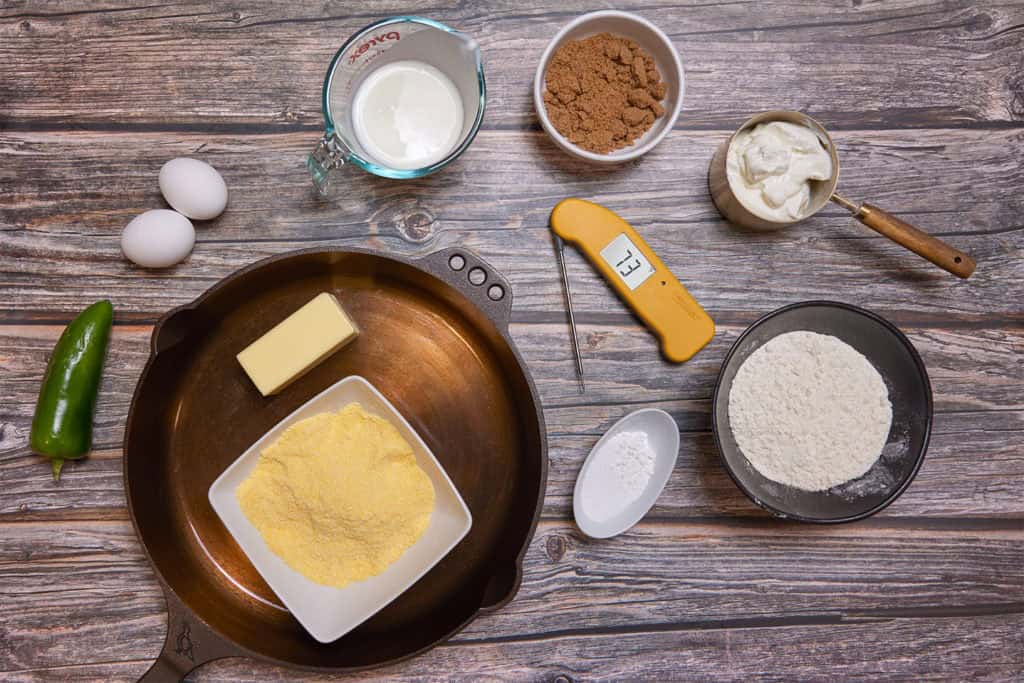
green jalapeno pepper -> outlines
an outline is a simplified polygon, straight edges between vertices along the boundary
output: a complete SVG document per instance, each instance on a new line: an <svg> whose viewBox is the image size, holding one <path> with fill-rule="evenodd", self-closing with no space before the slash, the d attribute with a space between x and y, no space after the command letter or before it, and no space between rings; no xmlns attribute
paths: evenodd
<svg viewBox="0 0 1024 683"><path fill-rule="evenodd" d="M44 376L31 427L30 446L34 452L50 459L54 478L58 480L64 460L84 457L91 448L93 415L112 323L113 311L111 303L104 300L91 305L79 314L65 329L55 347Z"/></svg>

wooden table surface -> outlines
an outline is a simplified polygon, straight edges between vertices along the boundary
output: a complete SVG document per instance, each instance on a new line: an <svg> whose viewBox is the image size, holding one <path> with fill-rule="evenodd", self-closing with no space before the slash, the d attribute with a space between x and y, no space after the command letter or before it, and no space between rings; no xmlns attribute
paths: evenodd
<svg viewBox="0 0 1024 683"><path fill-rule="evenodd" d="M132 680L146 671L165 639L165 601L130 524L122 486L121 441L129 400L144 361L153 321L247 263L301 247L359 245L410 255L459 244L477 250L513 283L513 335L539 388L549 432L550 473L543 515L527 556L523 587L511 605L476 620L447 644L402 665L345 679L505 679L563 681L591 679L1020 679L1024 674L1024 199L1024 2L909 2L654 2L632 7L669 33L682 55L687 77L685 109L670 135L647 157L616 169L583 166L554 147L537 123L530 95L535 61L558 28L591 6L572 0L532 10L517 3L189 3L135 6L106 0L36 3L0 1L0 679L11 681L45 679ZM872 519L835 528L774 521L739 492L717 462L708 410L716 373L731 343L756 317L784 304L821 297L867 306L903 329L921 353L934 385L935 413L932 443L919 476L899 500ZM483 49L490 98L483 128L463 159L430 178L401 183L348 172L340 198L325 203L314 196L302 160L321 134L320 85L327 63L344 38L372 20L413 10L472 33ZM713 150L751 113L772 108L804 109L832 130L843 164L841 191L895 212L977 257L977 274L961 282L876 236L835 206L798 228L770 234L745 233L720 219L709 198L705 175ZM714 341L686 365L664 363L649 335L578 254L568 256L588 382L586 395L578 395L558 272L550 248L547 216L559 198L576 195L604 203L632 222L719 323ZM584 539L571 522L571 492L579 465L600 434L622 415L641 407L661 407L676 418L683 438L676 472L650 515L627 534L601 543ZM59 485L26 446L39 381L56 338L76 312L101 297L114 301L116 317L89 460L68 465ZM162 162L182 154L208 160L222 172L232 193L229 210L199 227L196 248L185 263L165 271L140 271L120 255L123 225L143 210L164 207L156 179ZM190 675L196 681L328 680L244 659L207 664Z"/></svg>

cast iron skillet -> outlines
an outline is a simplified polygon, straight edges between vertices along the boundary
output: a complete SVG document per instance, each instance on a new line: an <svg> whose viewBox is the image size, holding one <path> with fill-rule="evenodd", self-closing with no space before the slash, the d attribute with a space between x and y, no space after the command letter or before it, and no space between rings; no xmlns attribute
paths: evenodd
<svg viewBox="0 0 1024 683"><path fill-rule="evenodd" d="M766 315L754 323L737 339L723 363L714 393L712 418L714 434L723 463L738 487L755 503L778 517L818 523L837 523L859 520L876 513L890 504L910 485L922 463L928 444L932 420L932 393L925 365L907 337L888 321L866 310L847 304L825 301L809 301L783 307ZM875 465L861 478L821 492L804 491L771 481L754 469L736 444L729 424L728 397L736 373L748 356L769 340L781 334L798 329L836 336L865 356L880 373L887 386L893 411L893 421L887 443Z"/></svg>
<svg viewBox="0 0 1024 683"><path fill-rule="evenodd" d="M133 525L167 595L168 633L164 649L143 680L177 680L204 662L228 656L252 656L291 667L343 671L381 666L414 656L449 638L481 612L507 604L520 586L522 560L542 508L547 472L546 439L541 406L531 378L508 333L512 297L508 282L468 249L447 249L414 261L361 249L300 251L261 261L226 278L196 300L165 315L154 328L150 356L132 399L124 441L125 487ZM336 380L352 374L363 375L382 391L431 447L470 507L475 522L468 536L424 578L367 622L332 644L319 644L286 612L224 528L207 502L207 489L221 471L274 424ZM237 352L322 290L334 292L361 328L361 337L276 396L262 398L234 359Z"/></svg>

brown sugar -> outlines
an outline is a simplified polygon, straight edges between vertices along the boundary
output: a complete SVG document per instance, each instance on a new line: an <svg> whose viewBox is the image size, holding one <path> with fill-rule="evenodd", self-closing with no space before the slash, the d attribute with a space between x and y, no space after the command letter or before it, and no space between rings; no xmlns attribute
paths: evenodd
<svg viewBox="0 0 1024 683"><path fill-rule="evenodd" d="M568 41L555 52L546 71L544 100L547 115L558 132L574 144L594 153L605 154L629 145L645 133L665 111L660 102L666 95L666 85L661 80L652 57L632 40L607 33L603 33L579 40Z"/></svg>

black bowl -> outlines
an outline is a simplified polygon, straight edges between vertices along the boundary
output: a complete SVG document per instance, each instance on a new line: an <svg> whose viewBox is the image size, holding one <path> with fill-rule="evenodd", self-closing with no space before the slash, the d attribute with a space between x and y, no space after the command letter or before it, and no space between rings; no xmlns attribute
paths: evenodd
<svg viewBox="0 0 1024 683"><path fill-rule="evenodd" d="M809 301L786 306L767 314L752 325L737 339L723 363L714 392L713 431L723 463L738 487L755 503L778 517L818 523L839 523L863 519L883 509L898 497L912 481L921 465L929 441L933 412L931 386L923 363L908 338L893 325L875 314L851 305L825 301ZM735 373L751 354L769 340L781 334L800 330L832 335L847 343L868 359L885 380L892 406L893 420L887 442L878 461L860 478L821 492L805 491L769 480L753 467L736 444L729 422L728 399Z"/></svg>

